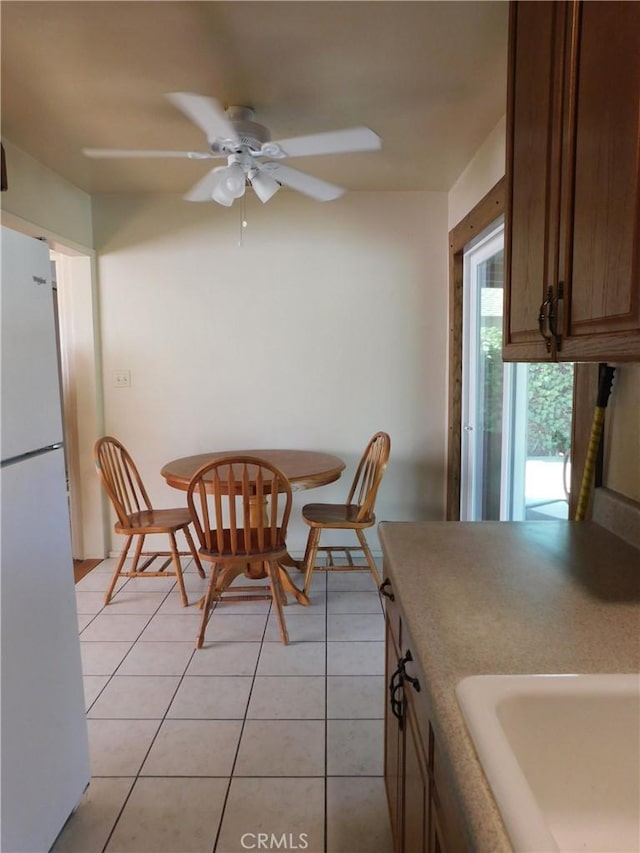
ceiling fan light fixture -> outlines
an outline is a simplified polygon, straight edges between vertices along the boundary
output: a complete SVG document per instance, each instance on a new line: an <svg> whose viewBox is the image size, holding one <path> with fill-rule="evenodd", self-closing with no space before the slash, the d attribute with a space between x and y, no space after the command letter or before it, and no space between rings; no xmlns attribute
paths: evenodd
<svg viewBox="0 0 640 853"><path fill-rule="evenodd" d="M225 168L225 176L224 180L226 192L234 199L239 198L244 194L246 182L245 173L242 167L239 163L232 163Z"/></svg>
<svg viewBox="0 0 640 853"><path fill-rule="evenodd" d="M280 188L281 186L277 181L263 171L256 169L252 169L247 176L254 191L262 203L267 203Z"/></svg>
<svg viewBox="0 0 640 853"><path fill-rule="evenodd" d="M236 163L232 163L225 167L219 167L214 170L214 180L211 198L218 203L228 207L232 205L234 200L244 195L246 182L244 170L240 164Z"/></svg>
<svg viewBox="0 0 640 853"><path fill-rule="evenodd" d="M213 187L211 193L211 198L216 202L221 205L229 207L233 204L235 197L228 192L226 179L227 167L219 167L214 170L214 178Z"/></svg>

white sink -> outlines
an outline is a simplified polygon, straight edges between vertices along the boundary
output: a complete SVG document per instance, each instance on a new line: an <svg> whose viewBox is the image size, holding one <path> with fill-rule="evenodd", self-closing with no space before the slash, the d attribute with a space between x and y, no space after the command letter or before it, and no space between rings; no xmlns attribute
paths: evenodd
<svg viewBox="0 0 640 853"><path fill-rule="evenodd" d="M471 676L460 681L456 689L458 701L514 850L541 853L552 851L592 851L596 853L627 853L640 850L640 674L620 675L563 675Z"/></svg>

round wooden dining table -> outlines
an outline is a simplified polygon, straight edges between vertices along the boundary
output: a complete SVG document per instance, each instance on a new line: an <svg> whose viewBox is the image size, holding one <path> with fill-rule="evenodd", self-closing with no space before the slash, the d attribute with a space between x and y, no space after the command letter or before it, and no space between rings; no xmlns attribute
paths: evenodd
<svg viewBox="0 0 640 853"><path fill-rule="evenodd" d="M339 479L345 467L344 461L337 456L321 452L302 450L276 449L254 449L252 450L214 451L176 459L165 464L161 470L161 474L168 484L174 488L186 491L193 476L200 467L215 460L231 456L242 455L260 457L279 468L288 478L293 490L309 489L328 484Z"/></svg>
<svg viewBox="0 0 640 853"><path fill-rule="evenodd" d="M243 450L215 451L179 458L166 463L161 470L161 475L171 487L186 491L193 476L202 466L218 459L233 456L255 456L266 460L280 469L290 481L292 490L300 490L313 488L329 484L339 479L345 467L344 461L335 455L314 451L286 449L261 449ZM296 587L287 570L286 565L300 569L300 563L289 556L280 565L281 578L284 589L295 597L299 603L308 606L309 600L304 592ZM265 576L261 565L250 564L245 573L252 578L261 578ZM263 512L262 507L256 507L254 511Z"/></svg>

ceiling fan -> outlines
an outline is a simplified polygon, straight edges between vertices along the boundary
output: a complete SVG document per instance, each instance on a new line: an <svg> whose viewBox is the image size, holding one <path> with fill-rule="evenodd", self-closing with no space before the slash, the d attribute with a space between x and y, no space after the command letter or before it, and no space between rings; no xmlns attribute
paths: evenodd
<svg viewBox="0 0 640 853"><path fill-rule="evenodd" d="M260 200L265 203L284 185L319 201L329 201L343 195L344 189L283 164L281 160L293 157L375 150L381 149L381 138L367 127L358 127L272 141L269 129L253 120L254 110L244 106L230 106L225 111L215 99L197 94L180 92L167 94L168 99L205 133L208 151L137 150L84 148L83 152L86 156L95 158L168 157L202 160L224 158L228 165L213 168L184 197L187 201L201 202L213 200L224 206L231 206L234 200L244 195L246 186L250 185Z"/></svg>

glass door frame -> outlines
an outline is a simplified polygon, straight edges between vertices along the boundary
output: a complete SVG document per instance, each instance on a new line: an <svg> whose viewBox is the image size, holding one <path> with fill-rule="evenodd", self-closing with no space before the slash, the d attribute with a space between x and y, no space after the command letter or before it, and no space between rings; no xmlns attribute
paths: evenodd
<svg viewBox="0 0 640 853"><path fill-rule="evenodd" d="M506 181L503 175L448 232L449 330L448 365L448 385L445 506L444 518L451 521L460 520L462 420L461 412L462 350L463 250L480 234L491 226L506 210ZM588 448L597 388L597 364L579 363L575 365L573 389L573 419L571 429L571 471L569 517L573 519L581 482L581 474Z"/></svg>
<svg viewBox="0 0 640 853"><path fill-rule="evenodd" d="M460 503L460 520L475 520L480 517L482 505L482 488L484 481L483 455L479 443L483 437L483 415L479 403L479 393L480 311L479 298L481 289L476 285L478 267L504 247L504 218L500 217L465 247L463 254L462 364ZM507 507L511 504L511 485L509 460L512 456L511 444L503 442L501 454L500 513L502 518L503 501ZM503 370L503 389L511 386L510 375L513 365L507 364ZM505 432L505 419L513 407L511 402L505 407L503 394L503 436Z"/></svg>

